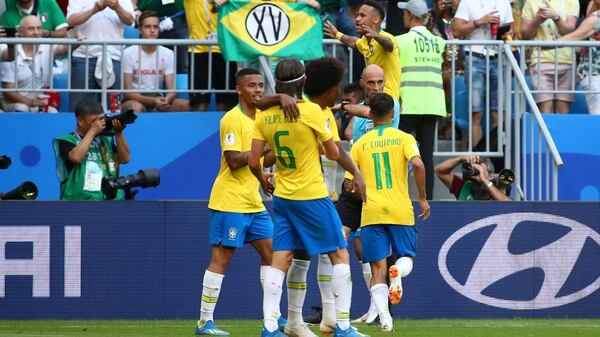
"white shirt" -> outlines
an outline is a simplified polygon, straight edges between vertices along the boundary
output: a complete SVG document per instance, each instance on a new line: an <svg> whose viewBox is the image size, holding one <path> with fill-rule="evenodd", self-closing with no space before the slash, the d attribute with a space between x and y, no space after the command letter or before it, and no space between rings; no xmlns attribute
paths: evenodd
<svg viewBox="0 0 600 337"><path fill-rule="evenodd" d="M107 7L102 11L97 13L92 16L85 22L75 27L75 31L82 34L89 40L96 40L111 41L123 39L124 25L115 11ZM70 0L68 4L67 13L67 19L74 14L80 13L89 10L94 7L96 1L90 0ZM117 45L108 45L107 48L108 55L114 60L120 61L121 56L121 46ZM102 45L87 45L87 55L92 58L98 57L102 52ZM133 6L131 0L118 0L121 7L122 7L133 16ZM86 57L86 45L83 45L73 51L73 56L78 57Z"/></svg>
<svg viewBox="0 0 600 337"><path fill-rule="evenodd" d="M497 10L500 17L500 21L499 26L504 26L510 24L514 21L512 12L512 8L508 0L461 0L454 17L460 19L467 21L467 22L480 19L495 9ZM490 33L490 25L486 24L477 28L465 37L466 40L496 40ZM487 54L494 55L497 49L495 48L488 50L483 46L466 46L467 50L483 54Z"/></svg>
<svg viewBox="0 0 600 337"><path fill-rule="evenodd" d="M123 57L122 70L124 74L132 74L133 80L133 89L142 90L158 90L162 89L165 75L172 75L174 72L174 52L165 47L159 46L155 52L151 54L146 53L138 46L132 46L124 50Z"/></svg>
<svg viewBox="0 0 600 337"><path fill-rule="evenodd" d="M52 49L52 45L40 45L35 56L35 65L32 57L27 56L24 51L22 45L17 45L15 50L16 54L16 60L12 62L2 62L1 66L2 72L2 82L13 83L16 88L39 89L50 87L50 79L52 72L52 57L51 53ZM42 93L39 92L18 92L22 95L29 97L34 97ZM15 84L15 61L17 68L17 75ZM35 82L34 80L35 73Z"/></svg>

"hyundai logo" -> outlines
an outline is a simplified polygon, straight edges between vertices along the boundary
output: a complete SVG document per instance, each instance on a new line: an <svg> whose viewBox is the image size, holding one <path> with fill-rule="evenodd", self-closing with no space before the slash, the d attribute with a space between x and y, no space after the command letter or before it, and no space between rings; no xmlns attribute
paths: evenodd
<svg viewBox="0 0 600 337"><path fill-rule="evenodd" d="M600 234L587 226L565 217L541 213L509 213L484 218L464 226L450 236L444 243L439 253L438 260L439 269L444 280L457 292L470 299L480 303L495 307L517 310L532 310L552 308L575 302L591 294L600 287L600 277L582 289L570 294L559 297L557 295L569 277L584 247L586 240L591 239L600 245ZM513 254L508 250L509 240L516 226L525 221L554 224L570 228L569 232L555 241L530 252L522 254ZM544 280L536 297L530 300L511 300L493 297L482 294L485 289L499 280L529 268L538 268L544 271ZM496 226L481 249L468 275L464 284L459 283L449 271L447 263L448 253L455 243L476 230L493 225Z"/></svg>

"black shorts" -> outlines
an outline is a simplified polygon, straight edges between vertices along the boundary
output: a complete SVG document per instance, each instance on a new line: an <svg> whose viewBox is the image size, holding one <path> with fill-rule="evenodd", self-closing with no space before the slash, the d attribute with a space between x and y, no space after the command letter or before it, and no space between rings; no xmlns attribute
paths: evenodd
<svg viewBox="0 0 600 337"><path fill-rule="evenodd" d="M216 53L212 52L212 69L211 88L208 88L208 77L209 53L194 53L194 59L193 72L192 76L188 76L188 88L194 90L225 89L228 83L228 89L235 90L235 75L237 71L237 66L236 62L229 62L229 81L227 84L227 73L226 62L221 53ZM216 102L233 106L236 102L238 96L234 93L216 93ZM199 93L190 93L190 103L192 106L200 103L209 104L211 95L210 93L201 94ZM190 66L188 70L192 71L192 53L188 53ZM194 85L192 88L192 77L194 80Z"/></svg>
<svg viewBox="0 0 600 337"><path fill-rule="evenodd" d="M342 189L342 191L335 206L343 226L350 228L352 232L356 232L360 226L361 222L362 200L356 199Z"/></svg>

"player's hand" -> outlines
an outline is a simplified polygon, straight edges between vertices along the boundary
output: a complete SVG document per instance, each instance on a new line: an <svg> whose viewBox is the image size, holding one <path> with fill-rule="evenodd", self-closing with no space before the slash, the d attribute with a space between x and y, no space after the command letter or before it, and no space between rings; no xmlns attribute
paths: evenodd
<svg viewBox="0 0 600 337"><path fill-rule="evenodd" d="M272 195L274 190L274 186L271 181L273 176L273 173L263 173L263 177L261 181L261 186L263 190L263 191L267 196L271 196Z"/></svg>
<svg viewBox="0 0 600 337"><path fill-rule="evenodd" d="M421 212L418 217L420 219L425 220L429 218L430 214L430 206L427 201L426 199L419 199L419 201L418 202L421 208Z"/></svg>
<svg viewBox="0 0 600 337"><path fill-rule="evenodd" d="M354 184L353 180L347 179L345 177L343 184L343 188L345 192L355 199L360 200L362 200L362 197L360 193L357 193L357 190L354 186Z"/></svg>
<svg viewBox="0 0 600 337"><path fill-rule="evenodd" d="M368 26L364 24L363 23L362 28L366 33L364 35L370 38L372 38L376 37L379 33Z"/></svg>
<svg viewBox="0 0 600 337"><path fill-rule="evenodd" d="M285 117L289 120L296 121L300 114L300 112L297 104L304 101L295 98L286 94L280 94L280 100L279 104L284 113Z"/></svg>
<svg viewBox="0 0 600 337"><path fill-rule="evenodd" d="M350 193L355 195L359 197L363 202L367 202L366 187L366 185L363 178L361 173L357 171L352 180L352 185Z"/></svg>
<svg viewBox="0 0 600 337"><path fill-rule="evenodd" d="M326 35L332 38L336 38L335 37L338 32L338 29L329 21L327 21L323 26L325 35Z"/></svg>

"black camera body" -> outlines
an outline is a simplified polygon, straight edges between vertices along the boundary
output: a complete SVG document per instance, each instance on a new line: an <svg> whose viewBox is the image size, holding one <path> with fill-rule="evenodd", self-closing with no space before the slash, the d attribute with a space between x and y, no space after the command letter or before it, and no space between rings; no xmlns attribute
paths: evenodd
<svg viewBox="0 0 600 337"><path fill-rule="evenodd" d="M125 199L128 200L132 200L134 195L131 190L132 187L140 187L144 188L151 187L157 187L160 183L160 178L159 171L155 168L151 168L149 169L139 170L138 173L125 176L117 177L106 176L102 178L101 187L102 193L109 199L114 199L116 196L119 189L124 189L126 194Z"/></svg>
<svg viewBox="0 0 600 337"><path fill-rule="evenodd" d="M118 114L106 114L105 117L106 122L104 131L103 131L102 135L114 135L114 132L112 122L114 120L118 120L124 127L128 124L134 123L137 117L132 109L125 111Z"/></svg>
<svg viewBox="0 0 600 337"><path fill-rule="evenodd" d="M34 182L29 181L25 181L10 191L5 193L0 192L0 200L35 200L38 195L38 189ZM6 155L0 155L0 169L8 169L12 163L12 161L10 157Z"/></svg>
<svg viewBox="0 0 600 337"><path fill-rule="evenodd" d="M467 180L471 179L476 176L479 176L480 173L479 170L474 167L469 163L463 163L462 166L462 174L463 180Z"/></svg>

